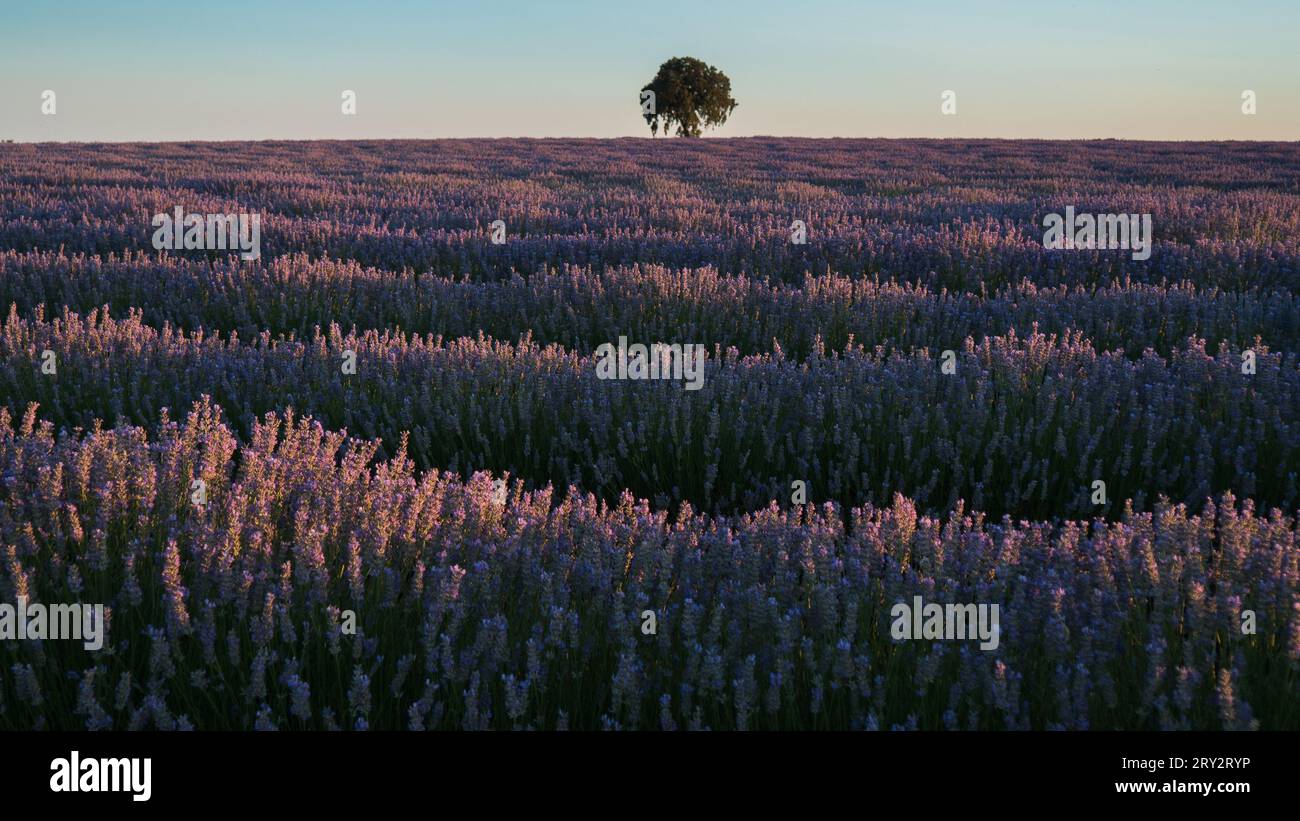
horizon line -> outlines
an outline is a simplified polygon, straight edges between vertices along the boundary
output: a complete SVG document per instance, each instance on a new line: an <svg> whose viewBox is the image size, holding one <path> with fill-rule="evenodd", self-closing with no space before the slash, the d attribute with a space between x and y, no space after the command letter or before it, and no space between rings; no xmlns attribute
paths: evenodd
<svg viewBox="0 0 1300 821"><path fill-rule="evenodd" d="M1294 139L1097 137L1078 137L934 136L845 136L757 135L680 137L676 136L540 136L393 137L271 137L216 139L42 140L0 138L0 145L136 145L333 142L338 143L379 142L525 141L540 142L578 141L607 142L630 140L650 142L694 143L701 142L724 142L750 140L855 141L917 141L950 142L970 141L1037 142L1214 143L1274 144L1300 143L1300 135Z"/></svg>

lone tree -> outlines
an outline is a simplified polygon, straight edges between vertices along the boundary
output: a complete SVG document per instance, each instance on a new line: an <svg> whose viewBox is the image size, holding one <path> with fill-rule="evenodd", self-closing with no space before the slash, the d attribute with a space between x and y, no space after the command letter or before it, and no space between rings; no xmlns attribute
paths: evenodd
<svg viewBox="0 0 1300 821"><path fill-rule="evenodd" d="M738 104L731 96L730 80L722 72L698 59L687 57L674 57L661 65L654 79L641 90L642 113L655 135L661 126L666 135L675 124L678 136L699 137L703 128L721 126Z"/></svg>

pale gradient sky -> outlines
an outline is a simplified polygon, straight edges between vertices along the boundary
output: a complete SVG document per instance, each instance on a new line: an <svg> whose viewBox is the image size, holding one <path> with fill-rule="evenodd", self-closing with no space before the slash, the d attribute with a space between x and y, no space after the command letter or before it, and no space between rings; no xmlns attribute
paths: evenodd
<svg viewBox="0 0 1300 821"><path fill-rule="evenodd" d="M639 111L638 91L669 56L695 56L728 74L739 106L717 136L995 137L1300 140L1300 0L1147 0L1082 2L761 0L664 2L464 0L449 2L290 0L283 2L0 2L0 139L71 141L554 136L649 136ZM346 118L339 111L342 89L356 90L358 115ZM940 92L957 91L957 116L940 116ZM57 92L57 114L41 115L41 91ZM1257 92L1258 114L1241 114L1242 90Z"/></svg>

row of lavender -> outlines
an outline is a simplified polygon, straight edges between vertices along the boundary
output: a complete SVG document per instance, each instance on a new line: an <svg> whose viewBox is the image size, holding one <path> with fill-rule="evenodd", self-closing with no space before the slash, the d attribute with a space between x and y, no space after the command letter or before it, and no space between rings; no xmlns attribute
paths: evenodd
<svg viewBox="0 0 1300 821"><path fill-rule="evenodd" d="M1300 500L1300 366L1294 353L1207 347L1190 338L1164 358L1150 351L1137 358L1097 350L1080 334L987 337L959 345L950 359L933 350L890 351L849 344L837 352L817 347L802 363L776 351L750 357L714 348L703 360L698 391L680 380L602 379L601 357L533 343L461 338L451 342L390 331L343 334L335 327L304 340L275 339L265 332L255 340L147 326L136 313L118 320L98 311L82 316L67 311L58 319L7 317L0 335L0 395L15 415L38 401L42 417L63 427L119 420L153 426L164 408L180 409L209 394L246 435L258 415L290 407L316 416L330 428L383 439L389 455L404 435L419 468L508 472L534 486L571 484L613 500L627 489L664 507L685 501L710 512L736 513L791 499L792 482L806 481L811 501L832 500L846 508L903 493L929 511L945 511L960 499L984 512L1034 518L1114 516L1129 498L1138 510L1150 509L1161 496L1193 505L1228 490L1292 512Z"/></svg>
<svg viewBox="0 0 1300 821"><path fill-rule="evenodd" d="M132 254L107 259L45 252L0 252L0 306L13 306L26 318L42 307L53 316L65 306L82 313L105 306L118 316L136 307L150 326L239 333L245 339L266 332L309 338L315 328L395 328L452 339L480 333L511 341L528 332L539 344L557 343L583 353L624 335L633 340L693 341L754 354L772 350L774 339L788 355L802 359L821 343L838 351L851 339L868 347L956 349L967 336L977 339L1014 330L1019 334L1081 332L1100 350L1124 350L1133 358L1150 348L1165 356L1192 336L1245 349L1261 340L1276 350L1300 351L1300 295L1286 290L1232 292L1185 282L1170 285L1118 284L1095 288L1039 287L1027 281L985 294L940 292L921 286L833 275L811 276L797 286L743 276L721 276L715 268L676 270L644 265L608 269L574 268L491 281L474 281L430 274L410 277L345 261L313 260L304 255L280 257L262 263Z"/></svg>
<svg viewBox="0 0 1300 821"><path fill-rule="evenodd" d="M0 413L0 599L111 601L107 637L90 653L58 641L18 643L0 673L0 727L123 728L914 728L1300 728L1300 550L1295 519L1225 497L1197 515L1167 504L1117 523L995 524L957 508L944 518L921 517L909 499L841 514L830 505L712 518L684 510L674 520L627 495L612 507L572 490L560 501L547 489L497 498L489 478L417 473L408 458L375 463L376 445L329 432L310 420L267 415L241 445L213 406L198 403L183 422L164 421L154 434L128 427L56 437L51 425ZM1001 607L998 646L898 640L891 623L894 602L924 600L989 602ZM190 488L199 478L208 488L204 505L193 504Z"/></svg>
<svg viewBox="0 0 1300 821"><path fill-rule="evenodd" d="M0 248L108 255L152 251L152 216L180 207L190 213L259 213L263 254L342 258L381 268L491 279L570 264L593 267L645 263L801 281L805 274L875 275L960 291L998 288L1027 278L1041 286L1192 280L1203 286L1300 289L1300 150L1294 143L1144 144L1095 142L963 142L756 139L696 144L643 140L591 142L526 140L292 144L0 145ZM1043 248L1043 217L1071 206L1082 212L1152 214L1152 257L1138 262L1116 251L1053 251ZM490 225L500 219L505 228L502 245L492 244ZM807 243L792 242L793 220L804 221Z"/></svg>

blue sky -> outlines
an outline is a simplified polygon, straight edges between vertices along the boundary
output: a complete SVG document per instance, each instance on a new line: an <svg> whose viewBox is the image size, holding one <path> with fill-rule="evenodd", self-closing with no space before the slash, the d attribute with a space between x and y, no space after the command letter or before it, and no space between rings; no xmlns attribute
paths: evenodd
<svg viewBox="0 0 1300 821"><path fill-rule="evenodd" d="M23 140L133 140L460 137L483 136L647 136L636 93L671 56L696 56L729 74L739 106L717 136L948 136L1176 139L1300 139L1300 3L1295 0L1078 2L862 2L773 0L665 2L463 0L459 2L129 2L5 2L0 5L0 138ZM1245 88L1257 93L1258 114L1243 116L1240 97ZM339 113L344 88L357 92L357 116ZM957 115L940 115L940 94L956 91ZM56 114L41 114L41 93L56 92Z"/></svg>

